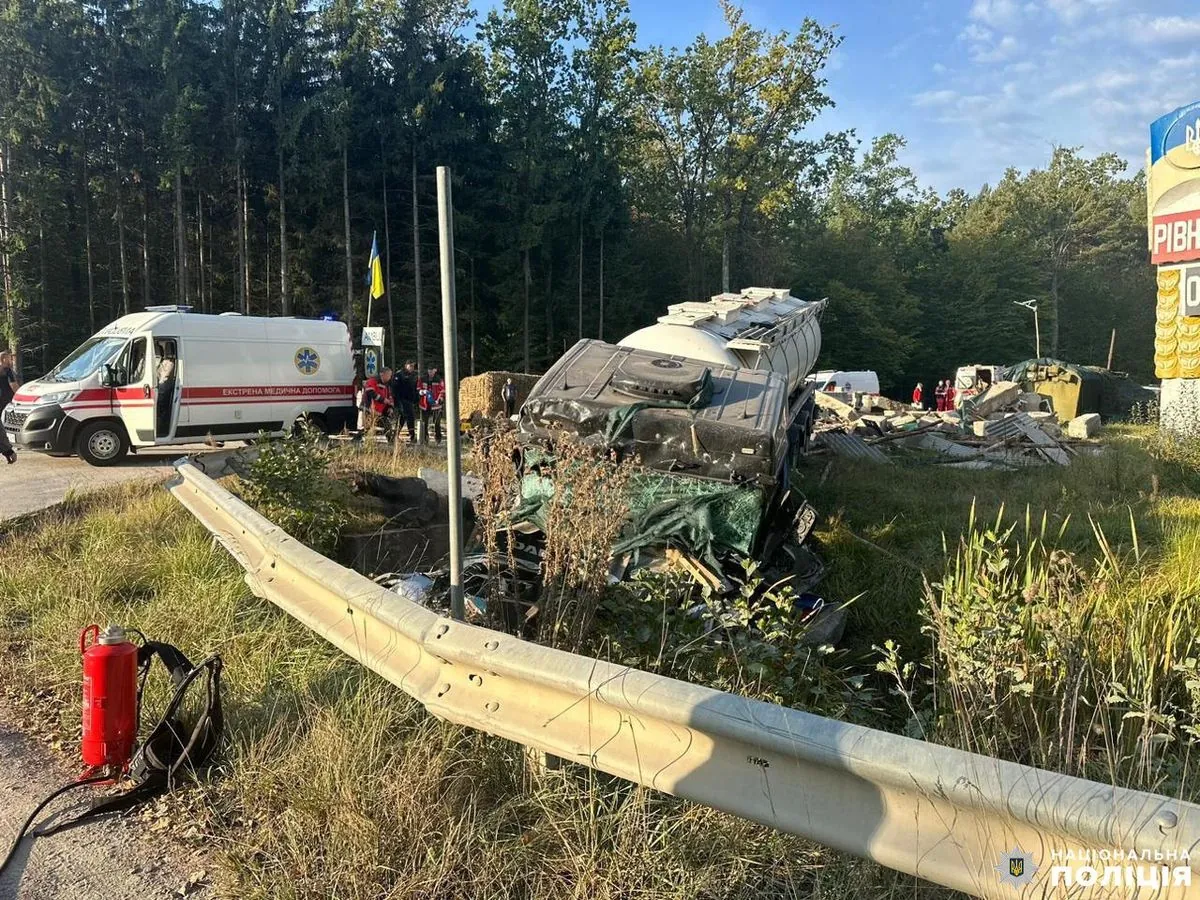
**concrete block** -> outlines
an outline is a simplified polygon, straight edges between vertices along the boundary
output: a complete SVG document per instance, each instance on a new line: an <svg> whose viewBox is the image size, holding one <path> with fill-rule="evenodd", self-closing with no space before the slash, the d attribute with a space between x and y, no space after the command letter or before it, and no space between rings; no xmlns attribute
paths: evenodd
<svg viewBox="0 0 1200 900"><path fill-rule="evenodd" d="M976 398L971 408L972 413L978 417L986 417L993 413L1012 407L1016 405L1022 392L1018 384L1011 382L997 382Z"/></svg>
<svg viewBox="0 0 1200 900"><path fill-rule="evenodd" d="M1020 411L1029 412L1033 412L1040 411L1043 398L1035 392L1022 392L1019 396L1017 406Z"/></svg>
<svg viewBox="0 0 1200 900"><path fill-rule="evenodd" d="M1074 439L1088 439L1093 437L1100 431L1101 421L1099 414L1089 413L1077 417L1068 422L1065 429L1067 436Z"/></svg>

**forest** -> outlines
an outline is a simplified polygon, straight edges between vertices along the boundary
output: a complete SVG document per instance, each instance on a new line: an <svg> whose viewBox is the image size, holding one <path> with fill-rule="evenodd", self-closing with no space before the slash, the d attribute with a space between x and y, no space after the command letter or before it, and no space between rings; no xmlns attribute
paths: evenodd
<svg viewBox="0 0 1200 900"><path fill-rule="evenodd" d="M1007 172L976 192L931 190L903 162L904 139L892 133L872 139L820 129L821 113L836 102L827 82L828 62L844 36L810 18L781 33L756 28L733 2L722 3L725 28L678 48L642 45L625 0L507 0L482 16L454 0L0 0L0 342L16 350L24 378L43 372L92 332L122 314L162 303L257 315L337 315L357 331L368 314L368 252L377 239L388 290L371 308L371 323L388 328L389 357L432 362L442 357L434 167L450 165L454 182L461 371L542 370L580 336L616 340L677 303L751 285L787 286L800 298L827 298L822 366L877 369L885 389L898 394L966 363L1014 362L1034 355L1034 317L1016 302L1038 299L1043 354L1103 365L1116 327L1115 368L1151 377L1154 278L1145 247L1145 180L1116 156L1047 145L1044 166Z"/></svg>

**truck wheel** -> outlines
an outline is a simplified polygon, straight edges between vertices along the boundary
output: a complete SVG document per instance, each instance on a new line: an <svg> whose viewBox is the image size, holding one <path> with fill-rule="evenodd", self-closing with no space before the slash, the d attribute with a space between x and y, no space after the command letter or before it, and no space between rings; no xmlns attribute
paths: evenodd
<svg viewBox="0 0 1200 900"><path fill-rule="evenodd" d="M77 441L77 451L79 456L91 465L100 467L113 465L122 459L129 449L128 439L123 427L117 423L106 421L101 421L86 424L81 428Z"/></svg>

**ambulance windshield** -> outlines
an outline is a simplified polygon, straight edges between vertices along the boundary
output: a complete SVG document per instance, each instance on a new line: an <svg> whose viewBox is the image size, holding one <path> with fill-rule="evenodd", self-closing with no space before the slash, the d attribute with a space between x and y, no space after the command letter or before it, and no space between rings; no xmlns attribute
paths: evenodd
<svg viewBox="0 0 1200 900"><path fill-rule="evenodd" d="M95 373L103 364L110 361L128 341L125 337L93 337L78 348L46 375L44 380L58 382L75 382L83 380Z"/></svg>

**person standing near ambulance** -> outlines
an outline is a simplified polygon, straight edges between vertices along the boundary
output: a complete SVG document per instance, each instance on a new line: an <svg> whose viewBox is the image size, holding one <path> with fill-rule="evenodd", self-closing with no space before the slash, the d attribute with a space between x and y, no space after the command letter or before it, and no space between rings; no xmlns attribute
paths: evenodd
<svg viewBox="0 0 1200 900"><path fill-rule="evenodd" d="M392 379L393 393L400 421L397 425L397 433L401 423L407 428L410 443L416 444L415 423L415 413L419 401L418 388L418 376L415 365L412 361L407 361L400 372Z"/></svg>
<svg viewBox="0 0 1200 900"><path fill-rule="evenodd" d="M435 442L440 444L443 438L442 429L442 417L445 399L445 384L440 376L436 367L430 367L426 378L417 383L421 416L423 441L429 442L429 431L431 422L435 431ZM452 427L457 427L457 423L452 423Z"/></svg>
<svg viewBox="0 0 1200 900"><path fill-rule="evenodd" d="M368 434L373 434L380 421L390 414L394 406L392 390L390 383L392 379L392 369L384 367L376 376L372 376L367 379L363 389L362 407L364 412L364 431Z"/></svg>
<svg viewBox="0 0 1200 900"><path fill-rule="evenodd" d="M13 357L10 351L0 352L0 419L4 410L11 402L20 386L13 367ZM16 455L6 431L0 421L0 453L6 460L8 464L16 463Z"/></svg>

